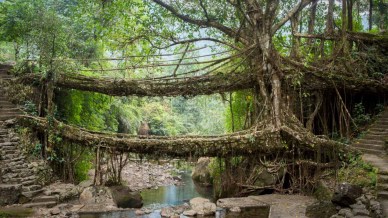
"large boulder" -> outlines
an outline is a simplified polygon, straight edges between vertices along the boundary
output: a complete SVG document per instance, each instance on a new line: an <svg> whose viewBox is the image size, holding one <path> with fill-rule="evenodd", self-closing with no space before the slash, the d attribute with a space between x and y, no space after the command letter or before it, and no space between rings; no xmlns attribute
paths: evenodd
<svg viewBox="0 0 388 218"><path fill-rule="evenodd" d="M92 204L102 204L115 205L112 198L112 194L108 187L102 187L92 186L84 189L79 198L80 203L85 205Z"/></svg>
<svg viewBox="0 0 388 218"><path fill-rule="evenodd" d="M141 208L143 205L143 201L142 197L139 192L134 192L129 189L129 187L125 186L113 186L111 187L110 187L112 194L113 199L117 206L121 208Z"/></svg>
<svg viewBox="0 0 388 218"><path fill-rule="evenodd" d="M209 201L211 200L200 197L197 197L190 200L190 205L193 211L194 210L199 215L205 215L203 216L211 215L215 214L216 210L216 204Z"/></svg>
<svg viewBox="0 0 388 218"><path fill-rule="evenodd" d="M21 194L22 189L21 185L14 185L0 184L0 206L8 205L12 204L17 203Z"/></svg>
<svg viewBox="0 0 388 218"><path fill-rule="evenodd" d="M212 177L211 175L209 166L211 162L211 158L207 157L203 157L199 158L192 172L192 178L197 184L205 186L209 186L212 185Z"/></svg>
<svg viewBox="0 0 388 218"><path fill-rule="evenodd" d="M356 185L345 183L343 183L338 185L333 196L331 201L335 204L341 206L345 207L349 207L351 205L356 203L357 201L356 199L360 197L361 196L363 191L361 187Z"/></svg>
<svg viewBox="0 0 388 218"><path fill-rule="evenodd" d="M329 218L333 216L333 215L337 213L336 207L329 201L321 201L314 203L306 208L306 213L307 217L314 218Z"/></svg>

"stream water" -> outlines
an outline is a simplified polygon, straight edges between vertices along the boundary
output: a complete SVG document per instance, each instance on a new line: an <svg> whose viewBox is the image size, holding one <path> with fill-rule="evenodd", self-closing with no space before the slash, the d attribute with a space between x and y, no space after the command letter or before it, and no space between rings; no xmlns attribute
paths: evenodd
<svg viewBox="0 0 388 218"><path fill-rule="evenodd" d="M118 211L95 213L84 213L80 214L80 218L133 218L161 218L160 213L160 209L164 207L179 205L183 204L193 198L198 197L202 197L207 198L213 201L213 192L212 188L205 188L196 185L191 178L191 172L186 172L181 175L183 185L177 186L172 185L170 186L160 187L157 189L153 189L143 190L141 193L144 204L143 208L147 208L152 210L152 213L140 216L136 216L135 211L133 210ZM269 213L269 208L254 208L243 211L238 214L228 214L223 210L217 211L216 216L218 218L267 218ZM181 214L181 218L187 217L182 215Z"/></svg>

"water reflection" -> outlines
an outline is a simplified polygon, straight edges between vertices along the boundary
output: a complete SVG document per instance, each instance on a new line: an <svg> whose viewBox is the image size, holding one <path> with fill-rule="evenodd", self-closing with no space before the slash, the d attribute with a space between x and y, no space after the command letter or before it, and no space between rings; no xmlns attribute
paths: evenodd
<svg viewBox="0 0 388 218"><path fill-rule="evenodd" d="M211 200L213 199L213 191L211 187L197 187L191 178L191 172L186 172L181 175L183 185L175 186L174 185L170 186L160 187L157 189L142 190L141 194L143 198L144 207L156 209L161 208L167 206L179 205L189 201L191 199L197 197L203 197L207 198Z"/></svg>

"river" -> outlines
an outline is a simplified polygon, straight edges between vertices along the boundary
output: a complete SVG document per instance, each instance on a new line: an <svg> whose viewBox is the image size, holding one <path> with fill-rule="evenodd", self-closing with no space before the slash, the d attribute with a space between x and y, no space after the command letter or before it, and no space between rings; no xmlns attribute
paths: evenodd
<svg viewBox="0 0 388 218"><path fill-rule="evenodd" d="M191 172L187 171L181 174L182 182L184 184L177 186L173 185L161 187L154 189L149 189L141 191L141 196L142 194L144 204L143 208L151 209L153 212L149 214L138 216L137 217L134 210L117 211L98 213L86 213L80 214L80 218L130 218L134 217L139 218L161 218L160 213L160 209L164 207L179 205L183 204L193 198L198 197L203 197L214 201L212 188L206 188L195 185L195 184L191 178ZM224 218L268 218L269 208L254 208L248 209L238 214L228 214L223 210L217 210L216 216L211 217ZM181 215L182 218L186 216Z"/></svg>

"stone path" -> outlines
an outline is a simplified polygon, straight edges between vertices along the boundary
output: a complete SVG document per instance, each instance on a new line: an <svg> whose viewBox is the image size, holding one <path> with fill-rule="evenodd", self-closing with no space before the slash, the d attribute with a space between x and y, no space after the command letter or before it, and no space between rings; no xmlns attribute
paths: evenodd
<svg viewBox="0 0 388 218"><path fill-rule="evenodd" d="M9 101L5 95L4 84L2 83L9 81L12 77L13 76L8 73L11 67L10 65L1 65L0 63L0 121L4 121L6 120L15 118L17 116L22 114L21 110L14 104Z"/></svg>
<svg viewBox="0 0 388 218"><path fill-rule="evenodd" d="M383 213L385 217L388 217L388 157L385 148L387 145L385 144L388 139L388 108L386 108L384 112L383 112L378 116L377 121L373 124L371 126L362 139L357 140L352 145L364 153L362 157L364 161L368 162L378 169L377 196L380 203L383 209Z"/></svg>
<svg viewBox="0 0 388 218"><path fill-rule="evenodd" d="M269 218L282 218L286 217L301 218L307 218L306 214L305 216L307 206L312 204L317 200L313 197L309 196L295 195L290 195L272 194L270 195L248 196L251 198L268 204L271 206Z"/></svg>
<svg viewBox="0 0 388 218"><path fill-rule="evenodd" d="M20 139L11 126L12 120L23 113L17 106L9 101L6 97L3 83L11 79L13 77L9 73L11 66L9 65L0 65L0 190L2 187L6 188L12 185L17 190L21 190L21 196L18 201L13 203L25 203L24 207L43 207L56 205L57 201L53 196L48 196L40 195L43 191L42 187L37 184L36 177L34 170L34 166L27 160L20 147Z"/></svg>

